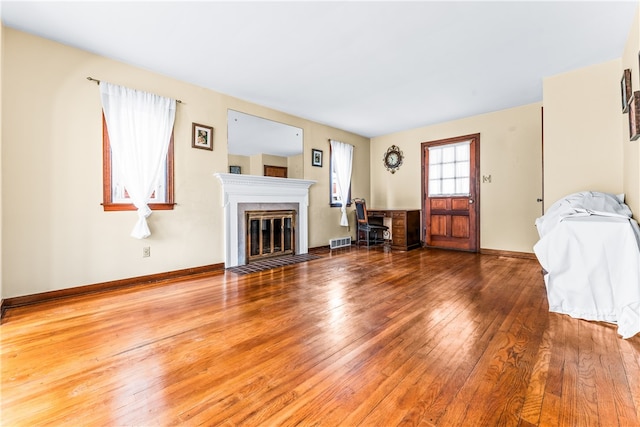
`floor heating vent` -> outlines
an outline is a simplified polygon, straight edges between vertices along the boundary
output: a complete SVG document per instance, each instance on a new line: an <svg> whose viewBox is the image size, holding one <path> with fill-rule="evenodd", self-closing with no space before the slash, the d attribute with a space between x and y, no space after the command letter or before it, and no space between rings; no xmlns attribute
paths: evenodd
<svg viewBox="0 0 640 427"><path fill-rule="evenodd" d="M329 244L330 242L330 249L334 249L349 246L351 245L351 238L350 236L348 237L330 239Z"/></svg>

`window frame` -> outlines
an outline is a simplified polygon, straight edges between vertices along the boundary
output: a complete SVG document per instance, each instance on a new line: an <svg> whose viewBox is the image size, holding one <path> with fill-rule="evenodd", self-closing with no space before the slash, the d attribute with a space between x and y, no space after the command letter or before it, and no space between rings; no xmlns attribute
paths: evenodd
<svg viewBox="0 0 640 427"><path fill-rule="evenodd" d="M342 207L342 202L338 203L339 202L334 202L334 190L333 192L335 175L334 166L334 162L333 151L330 146L329 152L330 154L330 166L329 170L330 178L329 195L330 203L330 207ZM351 202L352 196L351 198L352 181L350 184L348 195L347 207L349 207L353 204Z"/></svg>
<svg viewBox="0 0 640 427"><path fill-rule="evenodd" d="M103 200L102 204L104 211L135 211L137 209L133 203L113 202L112 195L112 164L110 143L104 111L102 115L103 139ZM172 131L167 153L167 168L165 188L166 189L165 202L155 203L149 203L148 206L151 210L173 210L175 205L174 200L174 132Z"/></svg>
<svg viewBox="0 0 640 427"><path fill-rule="evenodd" d="M428 197L432 198L443 197L469 197L471 194L471 159L470 157L472 141L469 139L451 143L428 146L427 149L429 152L429 162L425 167L429 168L427 192ZM447 148L455 148L453 161L447 162L442 161L437 164L431 163L432 157L432 150L440 150L442 151ZM459 179L467 178L467 192L458 192L446 193L442 192L444 179L452 179L454 183L454 190L457 190L457 183ZM457 148L463 146L467 147L468 155L466 160L458 160L457 155ZM470 164L467 169L469 175L458 175L457 165L465 162ZM453 166L454 172L453 176L448 178L444 178L444 166L448 164ZM431 185L432 181L439 181L441 192L431 194ZM437 165L441 167L440 178L432 178L432 172L431 167Z"/></svg>

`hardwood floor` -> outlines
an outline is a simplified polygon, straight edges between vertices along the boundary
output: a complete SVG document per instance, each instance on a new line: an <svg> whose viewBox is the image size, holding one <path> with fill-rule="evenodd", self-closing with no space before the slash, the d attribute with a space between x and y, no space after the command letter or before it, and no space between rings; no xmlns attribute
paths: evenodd
<svg viewBox="0 0 640 427"><path fill-rule="evenodd" d="M423 249L406 252L390 252L380 249L350 248L321 254L321 259L245 276L224 273L60 300L8 310L1 328L2 426L75 425L262 425L392 426L397 425L449 426L640 426L640 335L625 341L617 335L615 326L549 313L540 267L535 260Z"/></svg>

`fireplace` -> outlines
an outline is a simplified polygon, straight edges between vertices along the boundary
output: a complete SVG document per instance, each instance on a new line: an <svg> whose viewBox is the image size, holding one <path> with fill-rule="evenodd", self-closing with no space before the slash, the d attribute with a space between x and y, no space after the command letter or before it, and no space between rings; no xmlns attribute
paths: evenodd
<svg viewBox="0 0 640 427"><path fill-rule="evenodd" d="M224 232L225 268L246 264L246 211L271 211L286 210L295 211L293 253L298 254L308 254L308 205L309 189L316 181L257 176L239 174L215 173L222 184L222 202L224 210Z"/></svg>
<svg viewBox="0 0 640 427"><path fill-rule="evenodd" d="M247 211L245 227L246 231L246 261L249 263L262 259L295 254L295 210L261 211Z"/></svg>

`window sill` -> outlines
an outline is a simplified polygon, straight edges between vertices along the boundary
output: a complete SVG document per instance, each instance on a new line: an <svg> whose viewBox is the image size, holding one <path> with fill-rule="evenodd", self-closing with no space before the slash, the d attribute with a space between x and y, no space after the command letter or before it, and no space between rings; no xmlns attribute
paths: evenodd
<svg viewBox="0 0 640 427"><path fill-rule="evenodd" d="M115 203L103 203L102 205L104 211L136 211L137 209L133 204ZM175 203L151 203L147 205L152 211L159 210L173 210Z"/></svg>

